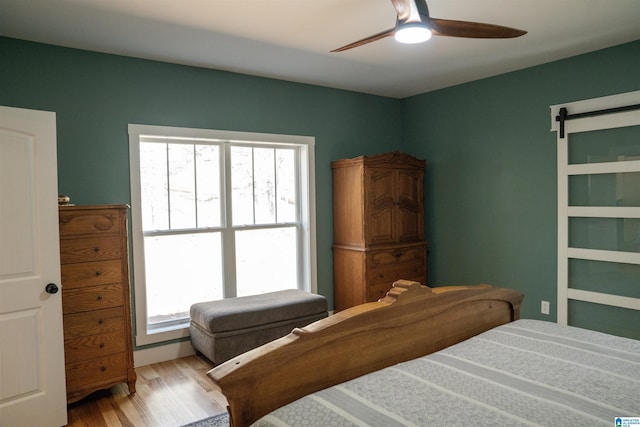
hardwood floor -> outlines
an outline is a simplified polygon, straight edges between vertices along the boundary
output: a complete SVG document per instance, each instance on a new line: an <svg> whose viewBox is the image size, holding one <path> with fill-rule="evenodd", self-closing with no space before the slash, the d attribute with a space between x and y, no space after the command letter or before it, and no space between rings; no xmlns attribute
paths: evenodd
<svg viewBox="0 0 640 427"><path fill-rule="evenodd" d="M73 427L87 426L94 427L176 427L211 416L226 412L226 400L213 383L206 377L206 372L214 366L206 358L199 356L188 357L137 368L136 394L129 395L125 384L116 385L109 390L99 391L68 407L68 426Z"/></svg>

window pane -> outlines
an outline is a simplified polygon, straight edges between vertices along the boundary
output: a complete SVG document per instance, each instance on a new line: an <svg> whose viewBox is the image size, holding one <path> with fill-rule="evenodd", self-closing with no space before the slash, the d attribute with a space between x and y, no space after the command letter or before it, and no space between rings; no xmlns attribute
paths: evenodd
<svg viewBox="0 0 640 427"><path fill-rule="evenodd" d="M638 322L638 311L636 310L605 305L576 300L569 300L568 319L569 325L592 330L598 331L630 338L640 340L640 330L637 326Z"/></svg>
<svg viewBox="0 0 640 427"><path fill-rule="evenodd" d="M569 219L569 243L570 247L592 249L632 252L640 252L640 219L630 218L588 218L576 217Z"/></svg>
<svg viewBox="0 0 640 427"><path fill-rule="evenodd" d="M630 207L636 207L640 206L640 172L631 172L627 173L596 174L590 175L577 175L569 177L569 206L606 206L613 207L617 206Z"/></svg>
<svg viewBox="0 0 640 427"><path fill-rule="evenodd" d="M143 230L165 230L169 228L168 205L167 160L167 148L166 144L154 143L144 143L140 142L140 167L142 218Z"/></svg>
<svg viewBox="0 0 640 427"><path fill-rule="evenodd" d="M147 302L147 315L149 324L188 317L190 307L193 303L221 299L223 295L221 232L144 237Z"/></svg>
<svg viewBox="0 0 640 427"><path fill-rule="evenodd" d="M570 134L569 147L569 164L612 162L631 160L636 157L640 156L640 126L629 126L629 127L606 129L595 131L576 133Z"/></svg>
<svg viewBox="0 0 640 427"><path fill-rule="evenodd" d="M276 172L277 194L277 223L296 222L296 176L294 150L290 149L278 149L276 152Z"/></svg>
<svg viewBox="0 0 640 427"><path fill-rule="evenodd" d="M640 298L640 265L578 259L569 259L569 287L571 288L637 298Z"/></svg>
<svg viewBox="0 0 640 427"><path fill-rule="evenodd" d="M232 218L233 225L239 225L254 224L253 207L253 162L252 149L249 147L242 147L234 146L230 148L231 165L232 195Z"/></svg>
<svg viewBox="0 0 640 427"><path fill-rule="evenodd" d="M297 288L297 260L296 227L291 227L270 229L235 231L236 245L236 260L237 296L244 296L280 290Z"/></svg>
<svg viewBox="0 0 640 427"><path fill-rule="evenodd" d="M194 157L194 146L185 144L168 144L169 165L170 223L171 229L196 228L195 201L195 180Z"/></svg>
<svg viewBox="0 0 640 427"><path fill-rule="evenodd" d="M221 197L220 166L220 148L215 145L196 145L196 174L197 196L197 227L217 227L221 226Z"/></svg>
<svg viewBox="0 0 640 427"><path fill-rule="evenodd" d="M254 200L255 224L272 224L276 222L275 211L275 171L274 156L275 150L270 148L254 148L254 189L255 187Z"/></svg>

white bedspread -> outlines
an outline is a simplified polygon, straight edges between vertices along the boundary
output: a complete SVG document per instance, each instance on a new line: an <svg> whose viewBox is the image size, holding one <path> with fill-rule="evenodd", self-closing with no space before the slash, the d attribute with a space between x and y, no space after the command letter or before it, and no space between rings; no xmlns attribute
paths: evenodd
<svg viewBox="0 0 640 427"><path fill-rule="evenodd" d="M266 416L253 425L262 427L297 426L516 426L614 426L615 417L640 417L640 341L632 340L552 323L532 320L520 320L492 330L434 354L387 368L305 397Z"/></svg>

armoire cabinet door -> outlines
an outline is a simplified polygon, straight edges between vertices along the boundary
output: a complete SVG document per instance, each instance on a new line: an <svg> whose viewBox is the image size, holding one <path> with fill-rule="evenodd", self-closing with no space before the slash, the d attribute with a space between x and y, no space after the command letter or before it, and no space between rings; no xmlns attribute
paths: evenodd
<svg viewBox="0 0 640 427"><path fill-rule="evenodd" d="M402 242L420 241L424 239L423 208L423 171L412 169L376 168L365 169L365 228L365 240L367 245L388 244Z"/></svg>
<svg viewBox="0 0 640 427"><path fill-rule="evenodd" d="M396 202L393 222L396 228L394 234L394 241L399 242L421 241L424 240L423 190L423 171L411 169L397 169L395 176L395 181L394 185Z"/></svg>
<svg viewBox="0 0 640 427"><path fill-rule="evenodd" d="M364 171L365 177L364 181L365 191L365 218L364 222L365 232L365 246L394 242L395 236L394 211L396 202L395 198L394 179L395 171L391 169L375 168L369 168Z"/></svg>

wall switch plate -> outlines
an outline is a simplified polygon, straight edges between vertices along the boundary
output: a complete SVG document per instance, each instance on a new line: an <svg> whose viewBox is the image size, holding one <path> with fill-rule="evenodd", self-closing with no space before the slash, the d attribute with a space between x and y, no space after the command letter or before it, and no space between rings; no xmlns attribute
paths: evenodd
<svg viewBox="0 0 640 427"><path fill-rule="evenodd" d="M550 311L550 306L548 301L541 300L541 313L547 315L549 315Z"/></svg>

